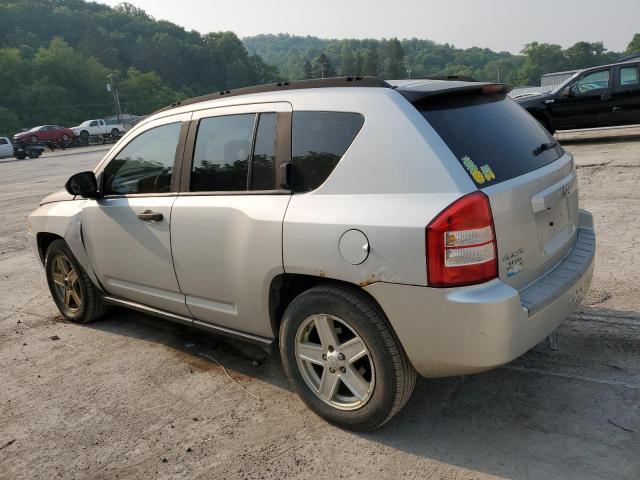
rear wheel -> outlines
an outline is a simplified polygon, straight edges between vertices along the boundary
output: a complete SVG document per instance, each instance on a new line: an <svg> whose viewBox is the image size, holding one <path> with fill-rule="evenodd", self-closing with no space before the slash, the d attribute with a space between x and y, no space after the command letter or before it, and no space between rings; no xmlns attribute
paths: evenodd
<svg viewBox="0 0 640 480"><path fill-rule="evenodd" d="M31 136L30 139L31 143L38 143L39 140L37 136L35 135Z"/></svg>
<svg viewBox="0 0 640 480"><path fill-rule="evenodd" d="M368 431L380 427L395 415L407 402L415 386L416 374L382 312L367 298L355 290L329 285L321 285L306 291L293 300L285 312L280 331L280 347L285 372L296 391L311 410L328 421L345 428L362 431Z"/></svg>
<svg viewBox="0 0 640 480"><path fill-rule="evenodd" d="M120 135L120 133L118 129L117 128L113 128L111 131L111 137L116 138L118 138Z"/></svg>
<svg viewBox="0 0 640 480"><path fill-rule="evenodd" d="M89 277L76 260L68 246L63 240L55 240L50 245L45 256L45 268L48 285L53 298L59 310L68 320L78 323L87 323L98 318L104 313L105 307L101 294L95 287Z"/></svg>

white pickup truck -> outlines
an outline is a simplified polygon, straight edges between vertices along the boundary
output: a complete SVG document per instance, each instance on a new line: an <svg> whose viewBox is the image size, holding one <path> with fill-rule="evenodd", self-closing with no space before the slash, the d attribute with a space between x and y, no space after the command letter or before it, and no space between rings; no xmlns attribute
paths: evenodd
<svg viewBox="0 0 640 480"><path fill-rule="evenodd" d="M14 153L12 144L8 137L0 137L0 159L3 158L13 157Z"/></svg>
<svg viewBox="0 0 640 480"><path fill-rule="evenodd" d="M87 120L72 129L75 135L83 139L87 139L90 137L101 136L105 137L108 136L116 138L125 132L123 124L108 124L102 119L93 119L91 120Z"/></svg>

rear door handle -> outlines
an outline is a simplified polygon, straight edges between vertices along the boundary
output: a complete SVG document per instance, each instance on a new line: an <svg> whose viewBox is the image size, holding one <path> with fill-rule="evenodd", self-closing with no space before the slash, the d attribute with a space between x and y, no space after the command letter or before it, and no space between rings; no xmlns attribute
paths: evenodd
<svg viewBox="0 0 640 480"><path fill-rule="evenodd" d="M140 220L145 221L162 221L163 219L163 214L161 213L152 212L151 210L146 210L142 213L136 215Z"/></svg>

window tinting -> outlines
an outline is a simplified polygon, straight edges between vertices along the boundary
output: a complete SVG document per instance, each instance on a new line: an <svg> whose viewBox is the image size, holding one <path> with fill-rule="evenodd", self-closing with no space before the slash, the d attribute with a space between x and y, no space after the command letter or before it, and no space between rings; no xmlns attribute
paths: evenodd
<svg viewBox="0 0 640 480"><path fill-rule="evenodd" d="M293 112L292 138L292 160L294 168L294 190L298 192L305 192L315 189L326 180L356 136L363 124L364 118L361 114L355 113L331 112Z"/></svg>
<svg viewBox="0 0 640 480"><path fill-rule="evenodd" d="M632 66L634 67L624 67L620 68L620 86L629 86L638 85L638 67Z"/></svg>
<svg viewBox="0 0 640 480"><path fill-rule="evenodd" d="M3 138L0 138L0 145L3 145L8 144L7 140Z"/></svg>
<svg viewBox="0 0 640 480"><path fill-rule="evenodd" d="M577 94L586 94L594 90L608 89L609 85L610 70L604 70L588 74L581 78L573 85L572 90Z"/></svg>
<svg viewBox="0 0 640 480"><path fill-rule="evenodd" d="M241 191L247 189L248 168L255 118L255 114L242 114L207 118L200 121L197 136L190 182L190 191Z"/></svg>
<svg viewBox="0 0 640 480"><path fill-rule="evenodd" d="M264 113L259 116L258 126L255 138L255 143L253 157L251 167L251 190L271 190L275 188L275 178L276 124L276 113Z"/></svg>
<svg viewBox="0 0 640 480"><path fill-rule="evenodd" d="M162 193L170 191L173 166L180 132L181 124L178 122L151 129L141 134L128 143L104 169L104 194L129 194Z"/></svg>
<svg viewBox="0 0 640 480"><path fill-rule="evenodd" d="M476 185L489 186L533 171L558 159L564 152L549 133L529 114L515 102L503 95L461 95L430 99L417 106L422 114L448 146Z"/></svg>

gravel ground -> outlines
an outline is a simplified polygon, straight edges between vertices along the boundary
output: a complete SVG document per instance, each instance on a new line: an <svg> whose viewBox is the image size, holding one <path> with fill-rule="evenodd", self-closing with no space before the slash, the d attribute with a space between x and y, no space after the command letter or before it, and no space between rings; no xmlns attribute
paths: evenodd
<svg viewBox="0 0 640 480"><path fill-rule="evenodd" d="M25 217L46 194L59 189L70 174L93 167L105 151L45 155L37 160L0 161L0 429L0 479L69 478L187 478L204 479L389 478L640 479L640 273L638 268L640 225L640 130L617 130L612 132L564 133L558 137L577 158L582 206L595 214L598 232L597 265L592 289L582 309L560 326L557 351L548 350L544 342L513 363L489 373L451 379L419 380L411 402L391 423L371 434L355 434L332 427L310 413L290 390L277 359L268 357L259 350L126 310L112 310L103 320L84 326L63 321L48 293L42 269L26 246Z"/></svg>

